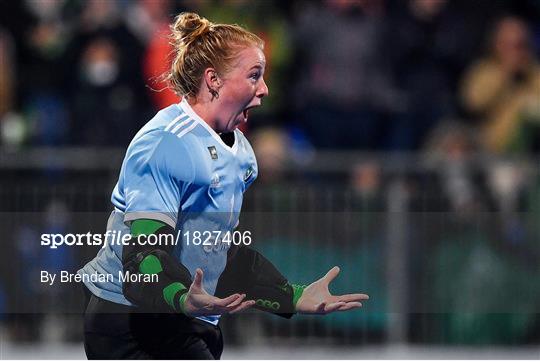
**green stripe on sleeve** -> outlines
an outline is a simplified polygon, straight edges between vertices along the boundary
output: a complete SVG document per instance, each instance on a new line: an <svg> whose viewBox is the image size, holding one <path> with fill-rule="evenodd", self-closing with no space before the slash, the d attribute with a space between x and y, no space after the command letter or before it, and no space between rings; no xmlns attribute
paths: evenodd
<svg viewBox="0 0 540 362"><path fill-rule="evenodd" d="M159 221L148 219L136 219L131 224L131 233L134 237L141 235L149 235L155 233L157 230L166 225L165 223Z"/></svg>
<svg viewBox="0 0 540 362"><path fill-rule="evenodd" d="M168 286L163 289L163 295L164 299L169 306L175 310L176 310L176 308L174 304L174 298L177 293L183 290L184 290L188 289L181 283L179 282L175 282L168 285ZM180 302L180 307L183 313L183 302Z"/></svg>
<svg viewBox="0 0 540 362"><path fill-rule="evenodd" d="M187 292L183 294L182 294L179 299L179 305L182 313L185 314L186 314L185 309L185 301L187 298L188 293Z"/></svg>
<svg viewBox="0 0 540 362"><path fill-rule="evenodd" d="M301 297L305 288L308 286L304 285L291 284L291 286L293 290L293 305L296 309L296 305L298 301Z"/></svg>
<svg viewBox="0 0 540 362"><path fill-rule="evenodd" d="M156 274L160 273L163 269L161 263L156 255L148 254L142 261L139 265L139 272L143 274Z"/></svg>

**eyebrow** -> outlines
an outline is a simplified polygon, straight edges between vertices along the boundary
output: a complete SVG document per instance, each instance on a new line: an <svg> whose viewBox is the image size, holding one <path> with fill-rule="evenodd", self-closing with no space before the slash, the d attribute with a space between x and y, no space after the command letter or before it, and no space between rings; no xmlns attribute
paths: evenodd
<svg viewBox="0 0 540 362"><path fill-rule="evenodd" d="M247 71L251 71L255 69L260 70L262 71L264 68L261 64L257 64L253 66Z"/></svg>

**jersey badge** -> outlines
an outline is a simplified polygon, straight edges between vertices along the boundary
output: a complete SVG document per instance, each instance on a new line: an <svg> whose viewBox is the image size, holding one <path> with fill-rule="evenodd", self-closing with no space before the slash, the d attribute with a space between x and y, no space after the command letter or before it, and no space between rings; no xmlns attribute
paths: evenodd
<svg viewBox="0 0 540 362"><path fill-rule="evenodd" d="M245 175L244 176L244 182L248 182L252 176L254 172L254 170L253 166L249 166L249 167L246 171Z"/></svg>
<svg viewBox="0 0 540 362"><path fill-rule="evenodd" d="M218 158L218 155L217 150L215 146L209 146L208 149L212 159L215 160L219 159Z"/></svg>

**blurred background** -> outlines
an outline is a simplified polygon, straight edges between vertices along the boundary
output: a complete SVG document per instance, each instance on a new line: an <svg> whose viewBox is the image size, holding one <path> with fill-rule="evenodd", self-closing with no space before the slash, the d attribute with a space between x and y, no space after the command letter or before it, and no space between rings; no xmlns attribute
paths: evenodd
<svg viewBox="0 0 540 362"><path fill-rule="evenodd" d="M294 282L308 283L336 264L343 268L334 286L336 292L363 291L372 297L363 310L323 317L296 317L289 321L257 312L223 319L226 358L540 358L540 1L349 0L305 1L42 0L0 1L0 245L0 358L83 358L81 313L84 309L80 285L49 289L39 282L39 271L76 270L96 254L96 247L45 249L38 244L41 232L104 232L110 204L109 200L126 147L139 128L160 109L180 100L161 82L172 50L167 40L169 23L180 11L194 11L214 22L239 23L259 35L266 43L268 97L243 129L253 146L259 162L259 179L246 194L240 228L257 230L255 245Z"/></svg>

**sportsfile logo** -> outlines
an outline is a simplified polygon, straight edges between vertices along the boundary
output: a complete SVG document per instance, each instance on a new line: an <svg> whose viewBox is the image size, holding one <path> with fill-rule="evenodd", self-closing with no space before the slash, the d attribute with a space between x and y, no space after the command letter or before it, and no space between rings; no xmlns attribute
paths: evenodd
<svg viewBox="0 0 540 362"><path fill-rule="evenodd" d="M155 234L132 236L131 234L114 230L110 230L103 234L94 234L90 232L78 234L74 234L70 233L66 234L48 234L50 233L41 234L40 245L55 249L64 246L98 246L105 247L108 245L114 245L127 246L131 245L166 246L174 246L182 243L187 246L202 246L205 251L220 251L228 249L232 245L238 246L242 245L249 246L252 242L252 232L248 230L220 231L179 230L176 235L170 234Z"/></svg>

